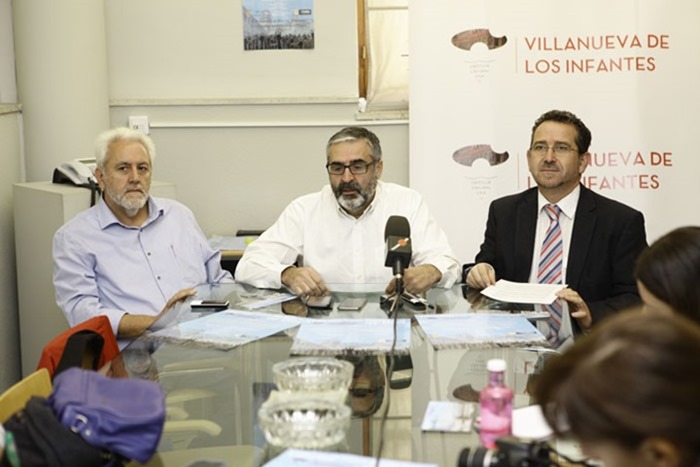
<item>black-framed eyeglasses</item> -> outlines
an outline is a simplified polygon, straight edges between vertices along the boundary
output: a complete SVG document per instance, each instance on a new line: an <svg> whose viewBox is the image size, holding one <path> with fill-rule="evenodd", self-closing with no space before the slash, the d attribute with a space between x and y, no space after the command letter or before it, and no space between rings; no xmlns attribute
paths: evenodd
<svg viewBox="0 0 700 467"><path fill-rule="evenodd" d="M336 175L342 175L348 168L353 175L363 174L367 173L369 167L377 161L368 162L361 160L351 162L350 164L344 164L336 162L326 164L326 168L329 174Z"/></svg>
<svg viewBox="0 0 700 467"><path fill-rule="evenodd" d="M551 147L546 144L542 143L536 143L530 148L530 152L538 156L542 156L548 153L549 149L551 148L556 156L564 156L568 154L573 151L578 152L578 148L573 148L567 144L563 143L557 143L552 146Z"/></svg>

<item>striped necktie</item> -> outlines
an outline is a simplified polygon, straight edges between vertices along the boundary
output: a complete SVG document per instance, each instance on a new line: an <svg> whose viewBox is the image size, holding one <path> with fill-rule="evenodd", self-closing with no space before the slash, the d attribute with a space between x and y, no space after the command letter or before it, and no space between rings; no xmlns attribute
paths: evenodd
<svg viewBox="0 0 700 467"><path fill-rule="evenodd" d="M559 223L559 217L561 210L557 205L547 204L544 208L546 213L550 219L550 223L546 233L541 250L537 277L538 283L551 284L562 283L563 259L563 243L562 234ZM562 307L557 299L551 305L547 305L546 308L550 314L549 325L550 329L548 340L552 346L556 348L559 343L559 330L561 326L562 312Z"/></svg>
<svg viewBox="0 0 700 467"><path fill-rule="evenodd" d="M547 204L544 208L546 213L550 219L550 223L541 250L537 278L538 283L553 284L558 283L562 283L562 272L563 266L562 262L563 256L563 243L562 234L559 223L560 208L556 205Z"/></svg>

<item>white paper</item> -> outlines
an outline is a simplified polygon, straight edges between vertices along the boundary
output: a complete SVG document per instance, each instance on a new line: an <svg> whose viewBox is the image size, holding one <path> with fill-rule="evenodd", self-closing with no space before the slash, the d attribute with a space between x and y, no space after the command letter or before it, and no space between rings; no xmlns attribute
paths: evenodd
<svg viewBox="0 0 700 467"><path fill-rule="evenodd" d="M241 250L245 250L247 246L258 238L257 236L213 236L208 239L209 246L213 249L218 250L231 250L236 251Z"/></svg>
<svg viewBox="0 0 700 467"><path fill-rule="evenodd" d="M469 313L465 314L431 315L416 315L416 319L427 338L436 350L452 348L484 348L507 347L523 347L535 345L544 345L546 340L542 333L527 319L521 315Z"/></svg>
<svg viewBox="0 0 700 467"><path fill-rule="evenodd" d="M264 465L266 467L298 466L309 467L345 467L349 466L360 467L374 467L377 465L376 458L344 453L340 453L292 449L288 449ZM406 461L387 459L381 459L378 463L379 467L438 467L437 464L418 463Z"/></svg>
<svg viewBox="0 0 700 467"><path fill-rule="evenodd" d="M393 320L387 319L311 319L305 318L295 337L291 350L291 354L312 355L374 355L383 354L391 350L393 339ZM397 336L395 350L396 354L408 354L410 346L410 319L397 319Z"/></svg>
<svg viewBox="0 0 700 467"><path fill-rule="evenodd" d="M497 281L495 285L490 286L482 290L481 293L490 298L504 302L519 303L550 304L556 300L556 293L568 286L565 284L550 284L520 283L508 281L502 279Z"/></svg>
<svg viewBox="0 0 700 467"><path fill-rule="evenodd" d="M426 409L421 426L421 431L458 432L469 432L471 431L475 408L473 403L450 401L430 401Z"/></svg>
<svg viewBox="0 0 700 467"><path fill-rule="evenodd" d="M513 436L523 439L536 440L540 440L549 438L553 435L553 431L546 421L539 405L532 405L513 410L512 430Z"/></svg>
<svg viewBox="0 0 700 467"><path fill-rule="evenodd" d="M297 296L293 294L284 292L277 292L259 300L247 303L244 306L245 308L253 310L263 308L274 305L280 303L292 300L297 298Z"/></svg>
<svg viewBox="0 0 700 467"><path fill-rule="evenodd" d="M300 325L301 319L296 317L266 313L234 310L227 310L181 323L149 334L149 339L198 344L219 349L229 349L257 340Z"/></svg>

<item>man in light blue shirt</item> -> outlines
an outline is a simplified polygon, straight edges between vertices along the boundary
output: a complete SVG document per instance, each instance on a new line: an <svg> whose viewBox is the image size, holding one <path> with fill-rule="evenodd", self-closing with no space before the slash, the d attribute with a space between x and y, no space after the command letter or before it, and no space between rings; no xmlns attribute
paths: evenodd
<svg viewBox="0 0 700 467"><path fill-rule="evenodd" d="M103 194L95 206L80 213L56 232L53 243L54 277L57 304L63 311L70 325L74 326L96 315L107 315L117 338L124 339L140 335L175 304L195 294L194 285L233 281L230 273L221 269L219 252L210 248L191 211L182 204L172 200L149 197L155 148L151 139L143 133L126 128L116 128L100 134L96 142L96 178Z"/></svg>

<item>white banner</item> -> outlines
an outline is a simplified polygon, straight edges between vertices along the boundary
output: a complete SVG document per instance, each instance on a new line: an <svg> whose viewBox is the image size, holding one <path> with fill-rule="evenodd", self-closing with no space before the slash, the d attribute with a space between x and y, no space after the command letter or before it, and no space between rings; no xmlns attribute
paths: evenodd
<svg viewBox="0 0 700 467"><path fill-rule="evenodd" d="M700 209L694 206L700 192L700 51L700 2L696 0L653 1L649 0L595 0L579 3L556 0L441 0L410 2L410 185L422 193L462 262L471 262L483 238L488 206L493 199L532 187L525 157L534 120L550 109L570 110L583 120L592 132L591 165L585 173L582 182L594 191L632 206L644 212L649 242L679 225L700 224Z"/></svg>

